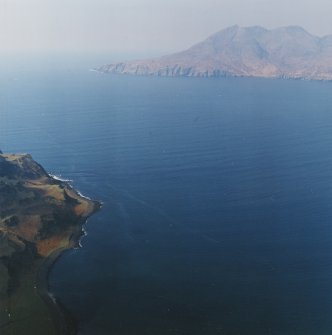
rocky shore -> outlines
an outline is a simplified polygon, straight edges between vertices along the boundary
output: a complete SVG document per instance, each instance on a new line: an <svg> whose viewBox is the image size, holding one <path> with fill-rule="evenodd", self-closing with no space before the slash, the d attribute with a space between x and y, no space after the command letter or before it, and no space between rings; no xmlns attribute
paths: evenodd
<svg viewBox="0 0 332 335"><path fill-rule="evenodd" d="M66 182L53 178L37 163L27 154L5 154L0 151L0 331L1 335L12 334L68 334L74 332L66 323L65 317L53 299L49 296L47 288L47 278L49 270L55 260L63 251L75 247L83 233L82 228L88 217L100 208L100 203L83 197Z"/></svg>

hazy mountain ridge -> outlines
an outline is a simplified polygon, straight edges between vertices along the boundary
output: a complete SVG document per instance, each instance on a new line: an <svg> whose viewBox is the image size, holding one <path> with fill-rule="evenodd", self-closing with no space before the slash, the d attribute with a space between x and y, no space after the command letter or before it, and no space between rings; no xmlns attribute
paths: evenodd
<svg viewBox="0 0 332 335"><path fill-rule="evenodd" d="M205 40L184 51L158 58L106 64L96 70L106 73L138 75L212 77L229 76L263 77L305 79L326 80L332 80L332 35L321 37L314 36L298 26L290 26L269 30L259 26L255 26L243 28L236 25L225 29L212 35Z"/></svg>

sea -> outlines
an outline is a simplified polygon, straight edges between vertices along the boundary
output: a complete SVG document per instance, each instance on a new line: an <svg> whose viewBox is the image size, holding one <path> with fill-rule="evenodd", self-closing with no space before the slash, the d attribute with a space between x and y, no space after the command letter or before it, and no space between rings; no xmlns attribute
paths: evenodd
<svg viewBox="0 0 332 335"><path fill-rule="evenodd" d="M78 62L80 55L75 57L26 57L9 58L0 64L0 149L6 152L28 152L52 174L67 180L85 196L103 201L103 208L88 220L80 248L65 252L56 263L50 274L50 292L76 320L79 335L332 335L332 82L244 78L172 78L107 75L89 70L101 64L102 57Z"/></svg>

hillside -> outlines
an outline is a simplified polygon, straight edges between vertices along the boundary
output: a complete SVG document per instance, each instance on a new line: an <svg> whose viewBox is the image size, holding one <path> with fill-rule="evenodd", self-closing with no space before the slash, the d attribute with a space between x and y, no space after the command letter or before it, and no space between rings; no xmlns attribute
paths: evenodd
<svg viewBox="0 0 332 335"><path fill-rule="evenodd" d="M68 334L67 327L61 312L49 296L47 290L47 275L50 267L58 255L65 250L74 247L78 242L83 233L82 226L88 217L100 207L99 203L83 197L67 183L56 179L51 176L27 154L3 154L0 150L0 331L2 335L11 334Z"/></svg>

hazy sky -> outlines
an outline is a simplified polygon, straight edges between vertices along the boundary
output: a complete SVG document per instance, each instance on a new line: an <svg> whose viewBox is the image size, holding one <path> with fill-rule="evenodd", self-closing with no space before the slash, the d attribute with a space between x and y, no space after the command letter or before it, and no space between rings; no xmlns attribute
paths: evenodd
<svg viewBox="0 0 332 335"><path fill-rule="evenodd" d="M286 25L301 25L313 34L323 35L332 34L332 0L167 0L0 0L0 50L47 51L52 50L56 51L115 52L143 52L147 53L164 52L171 52L188 47L213 33L233 24L238 24L242 26L255 25L261 25L270 28Z"/></svg>

